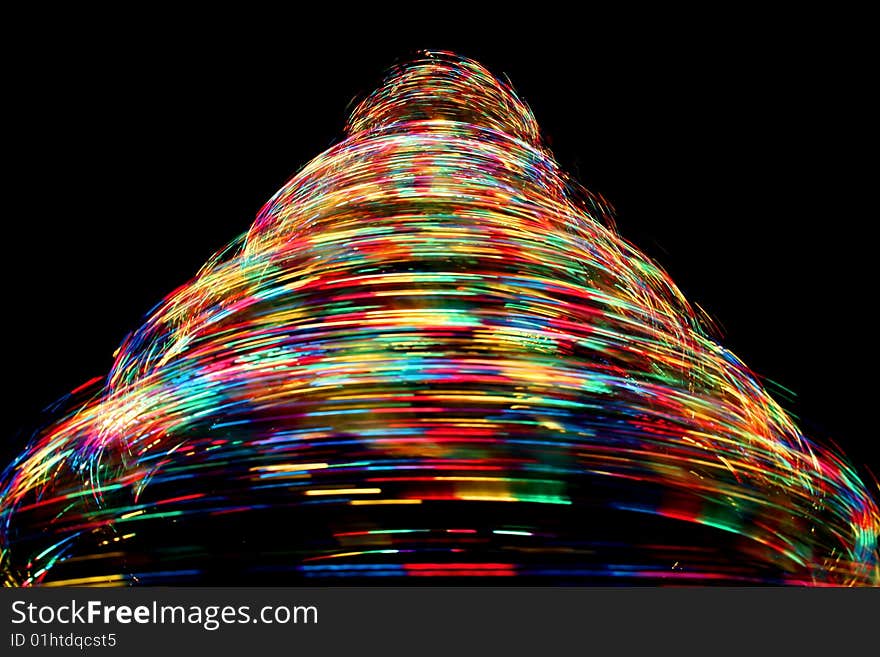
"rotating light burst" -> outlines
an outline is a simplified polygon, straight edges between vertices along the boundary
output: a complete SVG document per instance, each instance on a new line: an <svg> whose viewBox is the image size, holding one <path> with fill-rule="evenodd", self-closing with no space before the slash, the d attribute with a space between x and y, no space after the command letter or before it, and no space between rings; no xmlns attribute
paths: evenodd
<svg viewBox="0 0 880 657"><path fill-rule="evenodd" d="M880 583L880 512L861 480L839 455L806 439L744 365L708 335L668 275L608 227L605 202L577 187L555 164L525 103L477 63L446 53L428 53L396 70L351 116L345 139L311 161L267 203L248 232L211 259L190 282L169 294L120 348L110 374L74 392L69 413L36 437L2 476L0 573L10 585L334 581L338 578L515 576L536 582L872 584Z"/></svg>

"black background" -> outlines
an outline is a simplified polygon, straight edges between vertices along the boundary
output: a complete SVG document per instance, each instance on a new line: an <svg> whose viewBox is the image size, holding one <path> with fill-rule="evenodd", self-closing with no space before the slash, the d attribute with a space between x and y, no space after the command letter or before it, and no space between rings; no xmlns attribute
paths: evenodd
<svg viewBox="0 0 880 657"><path fill-rule="evenodd" d="M341 137L349 103L375 88L389 65L419 48L454 49L507 76L532 108L558 160L584 184L616 205L618 230L665 267L690 299L704 307L723 329L723 341L757 372L795 391L794 399L780 399L810 436L839 443L863 471L880 472L880 454L873 429L874 283L872 122L876 115L866 45L853 30L859 17L665 16L580 20L576 34L563 34L550 27L575 20L569 16L521 17L515 30L486 22L425 32L411 25L380 33L364 26L356 37L338 32L333 24L266 16L254 31L203 24L161 21L142 31L132 19L110 29L24 21L9 28L26 36L7 61L4 253L4 408L2 434L4 461L19 449L40 420L40 410L87 379L108 372L116 346L162 296L187 280L212 253L247 228L261 205L304 163Z"/></svg>

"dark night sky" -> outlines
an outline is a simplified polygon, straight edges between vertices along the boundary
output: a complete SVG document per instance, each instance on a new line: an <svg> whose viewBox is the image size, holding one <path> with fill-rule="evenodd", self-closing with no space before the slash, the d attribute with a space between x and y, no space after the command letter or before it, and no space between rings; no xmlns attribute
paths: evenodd
<svg viewBox="0 0 880 657"><path fill-rule="evenodd" d="M662 264L688 296L707 310L724 329L724 341L758 373L795 391L797 398L782 402L799 417L808 434L837 441L855 461L880 474L880 454L871 424L873 397L871 388L873 245L866 235L869 215L867 168L869 107L868 64L857 40L818 38L819 20L807 27L760 29L747 21L731 34L664 28L645 38L622 24L599 26L574 38L549 36L545 45L522 39L410 34L407 38L323 39L324 46L303 45L280 29L250 43L211 32L195 43L189 34L81 38L40 33L20 52L7 83L7 162L4 279L7 283L4 321L7 385L2 438L6 457L21 446L43 407L90 377L108 372L118 342L164 294L188 279L213 251L247 229L259 207L300 166L341 137L348 102L374 88L389 64L420 47L451 49L480 60L497 74L506 73L532 108L562 166L617 207L619 231Z"/></svg>

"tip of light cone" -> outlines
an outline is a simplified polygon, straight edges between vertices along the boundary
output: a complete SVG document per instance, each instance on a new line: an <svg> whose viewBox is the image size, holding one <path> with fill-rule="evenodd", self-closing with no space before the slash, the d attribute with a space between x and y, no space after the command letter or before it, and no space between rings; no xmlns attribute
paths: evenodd
<svg viewBox="0 0 880 657"><path fill-rule="evenodd" d="M358 105L353 112L347 126L348 135L412 121L456 121L500 131L537 146L540 142L539 129L531 111L510 86L494 77L487 69L477 62L448 52L426 51L420 57L394 68L381 86Z"/></svg>

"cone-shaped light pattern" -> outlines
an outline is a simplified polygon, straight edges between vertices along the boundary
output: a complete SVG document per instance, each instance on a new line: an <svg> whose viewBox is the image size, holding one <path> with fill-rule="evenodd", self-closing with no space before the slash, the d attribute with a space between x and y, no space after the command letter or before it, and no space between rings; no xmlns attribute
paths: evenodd
<svg viewBox="0 0 880 657"><path fill-rule="evenodd" d="M168 295L120 348L109 376L70 397L71 411L39 434L7 470L2 481L0 569L7 584L404 582L421 575L451 582L471 577L515 577L517 582L878 584L878 510L863 482L839 455L807 440L742 363L705 333L688 303L664 272L608 227L602 200L575 187L542 144L534 117L512 90L476 63L445 53L430 53L398 69L353 112L344 140L313 159L267 203L247 233L209 261L192 280Z"/></svg>

